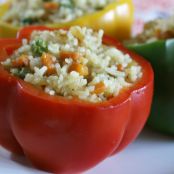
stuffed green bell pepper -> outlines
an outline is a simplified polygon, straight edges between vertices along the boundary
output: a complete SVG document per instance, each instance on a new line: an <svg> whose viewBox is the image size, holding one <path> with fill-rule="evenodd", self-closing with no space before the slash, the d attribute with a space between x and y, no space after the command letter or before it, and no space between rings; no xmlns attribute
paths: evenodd
<svg viewBox="0 0 174 174"><path fill-rule="evenodd" d="M146 23L144 27L144 31L131 40L126 43L127 47L141 55L150 61L154 69L155 73L155 91L153 103L152 108L151 115L147 123L153 128L162 132L174 135L174 18L173 16L166 19L159 19Z"/></svg>

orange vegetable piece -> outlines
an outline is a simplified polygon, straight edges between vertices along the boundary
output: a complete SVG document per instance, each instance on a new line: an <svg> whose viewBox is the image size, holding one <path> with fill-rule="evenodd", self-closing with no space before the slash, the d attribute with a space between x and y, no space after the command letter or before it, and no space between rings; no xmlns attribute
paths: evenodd
<svg viewBox="0 0 174 174"><path fill-rule="evenodd" d="M118 71L123 71L124 68L123 67L121 64L118 64L117 67Z"/></svg>
<svg viewBox="0 0 174 174"><path fill-rule="evenodd" d="M61 59L72 58L74 60L76 60L80 58L80 54L79 54L75 52L67 51L61 51L60 53L60 57Z"/></svg>
<svg viewBox="0 0 174 174"><path fill-rule="evenodd" d="M18 67L27 66L29 65L29 60L27 55L24 54L22 55L12 62L12 66L14 67Z"/></svg>
<svg viewBox="0 0 174 174"><path fill-rule="evenodd" d="M88 67L84 65L78 63L74 63L70 66L69 71L69 72L73 71L77 71L80 75L85 76L87 76L89 74L88 69Z"/></svg>
<svg viewBox="0 0 174 174"><path fill-rule="evenodd" d="M105 82L100 82L95 85L95 89L94 89L93 93L98 94L100 94L105 91L106 87L104 83Z"/></svg>
<svg viewBox="0 0 174 174"><path fill-rule="evenodd" d="M49 10L57 10L59 8L59 4L55 2L45 2L44 5L44 9Z"/></svg>
<svg viewBox="0 0 174 174"><path fill-rule="evenodd" d="M53 56L51 54L47 53L43 53L41 57L41 60L42 64L46 66L47 68L47 74L50 74L48 75L56 73L56 69L55 69L53 60L52 59Z"/></svg>

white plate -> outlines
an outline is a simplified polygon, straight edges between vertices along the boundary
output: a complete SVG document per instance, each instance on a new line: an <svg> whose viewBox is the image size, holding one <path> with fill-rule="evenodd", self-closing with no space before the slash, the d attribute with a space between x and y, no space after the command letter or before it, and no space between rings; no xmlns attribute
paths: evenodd
<svg viewBox="0 0 174 174"><path fill-rule="evenodd" d="M174 138L158 134L150 130L145 129L136 141L123 151L113 157L107 159L103 162L94 168L84 173L85 174L174 174ZM0 174L46 174L46 173L33 168L29 163L27 163L26 159L17 157L18 156L13 156L2 148L0 148Z"/></svg>

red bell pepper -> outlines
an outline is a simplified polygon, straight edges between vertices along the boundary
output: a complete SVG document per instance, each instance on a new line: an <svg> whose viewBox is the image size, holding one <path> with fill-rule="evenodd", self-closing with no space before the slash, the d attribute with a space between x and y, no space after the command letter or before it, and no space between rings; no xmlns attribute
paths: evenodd
<svg viewBox="0 0 174 174"><path fill-rule="evenodd" d="M0 143L9 149L19 153L21 147L24 153L36 167L56 173L64 172L69 173L81 172L94 166L106 158L121 150L136 138L143 127L150 111L153 89L153 71L150 64L145 60L139 56L127 50L118 42L106 36L102 39L105 44L111 45L116 47L125 53L127 53L142 66L143 74L142 78L130 88L122 90L119 95L107 101L99 103L92 103L75 99L70 100L60 96L50 96L38 89L18 78L11 75L0 66L0 125L2 129L0 131ZM10 40L3 44L3 40L0 39L1 51L0 62L19 46L20 41L24 36L28 38L33 29L41 30L48 29L44 27L25 27L19 34L15 44Z"/></svg>

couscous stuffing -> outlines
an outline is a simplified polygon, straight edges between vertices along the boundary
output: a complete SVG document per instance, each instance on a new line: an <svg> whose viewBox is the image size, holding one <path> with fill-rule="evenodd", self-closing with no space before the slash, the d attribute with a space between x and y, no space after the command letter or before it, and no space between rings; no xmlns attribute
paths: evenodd
<svg viewBox="0 0 174 174"><path fill-rule="evenodd" d="M6 22L10 23L16 26L33 25L37 24L54 23L58 23L67 22L77 18L86 14L94 12L102 9L107 5L110 3L114 2L116 0L13 0L10 8L7 13L3 16L2 20Z"/></svg>
<svg viewBox="0 0 174 174"><path fill-rule="evenodd" d="M167 39L174 38L174 15L167 18L161 18L150 21L146 23L145 22L144 28L142 32L132 39L128 41L126 41L126 45L127 43L129 44L147 43L159 40L163 40Z"/></svg>
<svg viewBox="0 0 174 174"><path fill-rule="evenodd" d="M54 95L63 96L69 99L74 97L83 100L91 102L101 102L109 99L115 96L117 96L122 89L131 87L136 81L142 77L142 67L127 54L125 54L113 46L108 46L102 43L104 31L103 30L95 31L89 28L76 26L72 26L69 30L63 30L63 29L51 31L43 30L45 31L33 31L30 40L23 39L23 43L21 47L14 52L13 55L1 63L10 73L37 87L42 89L50 95Z"/></svg>

